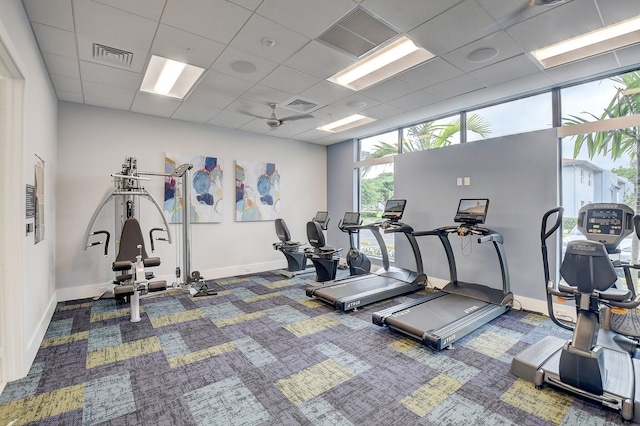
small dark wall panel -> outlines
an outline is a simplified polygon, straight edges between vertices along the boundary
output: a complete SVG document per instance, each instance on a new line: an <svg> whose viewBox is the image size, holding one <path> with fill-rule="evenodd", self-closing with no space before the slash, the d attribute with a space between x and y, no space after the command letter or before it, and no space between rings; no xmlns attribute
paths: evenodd
<svg viewBox="0 0 640 426"><path fill-rule="evenodd" d="M540 247L540 235L541 219L544 213L558 204L558 145L555 128L541 131L491 139L420 152L398 155L395 160L395 198L407 198L407 207L403 221L413 226L415 230L428 230L452 224L459 198L490 198L490 203L485 227L498 231L503 235L511 281L511 289L517 296L545 300L544 281ZM459 280L484 284L497 288L501 285L498 262L492 243L479 244L473 239L450 235L456 257ZM419 238L425 272L433 277L449 280L449 272L444 251L438 237L426 236ZM414 269L410 246L399 237L396 242L396 265ZM457 186L457 178L470 177L470 186Z"/></svg>

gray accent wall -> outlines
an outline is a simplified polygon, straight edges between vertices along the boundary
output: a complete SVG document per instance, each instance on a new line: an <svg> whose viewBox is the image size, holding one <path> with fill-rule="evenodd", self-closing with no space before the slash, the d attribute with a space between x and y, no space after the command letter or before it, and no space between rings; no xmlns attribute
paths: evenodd
<svg viewBox="0 0 640 426"><path fill-rule="evenodd" d="M341 232L337 226L340 220L344 217L344 213L348 211L353 211L358 208L354 203L357 186L357 178L354 169L355 150L357 145L353 139L336 144L327 147L327 205L331 220L328 227L327 234L327 243L332 246L338 248L343 248L342 257L345 256L349 249L349 239L348 234Z"/></svg>
<svg viewBox="0 0 640 426"><path fill-rule="evenodd" d="M544 279L540 246L540 227L543 214L558 205L558 143L555 129L508 136L397 156L395 160L395 197L407 199L407 206L403 221L413 226L416 231L452 225L460 198L490 198L486 227L502 233L511 280L511 289L516 295L545 301ZM450 239L456 256L459 280L483 284L498 288L501 284L498 261L492 243L478 244L474 238L451 235ZM439 239L433 236L424 236L419 238L425 272L430 277L449 279L447 259ZM396 241L396 265L413 269L413 257L408 243L399 237ZM470 178L470 185L457 186L457 178ZM329 200L334 195L329 187ZM554 256L555 250L549 255Z"/></svg>

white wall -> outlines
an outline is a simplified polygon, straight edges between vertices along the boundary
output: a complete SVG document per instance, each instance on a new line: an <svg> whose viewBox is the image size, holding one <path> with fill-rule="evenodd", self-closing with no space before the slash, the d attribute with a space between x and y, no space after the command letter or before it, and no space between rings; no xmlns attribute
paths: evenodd
<svg viewBox="0 0 640 426"><path fill-rule="evenodd" d="M113 243L108 258L103 258L101 246L82 251L82 239L91 216L107 191L113 189L109 174L119 172L126 155L137 157L139 170L163 172L165 152L213 156L223 160L224 211L222 223L192 225L192 270L199 270L206 279L285 267L284 255L272 249L272 243L277 240L273 221L253 222L235 222L235 160L267 161L277 163L281 173L282 214L295 240L306 241L306 224L318 210L326 210L327 200L326 147L297 141L121 111L64 102L59 103L59 165L57 226L60 236L57 246L58 257L56 273L60 299L64 300L97 295L113 277L110 263L114 260ZM162 265L155 269L155 275L175 282L176 252L182 248L175 241L173 245L157 242L156 254L161 257ZM141 200L141 226L146 234L150 228L163 224L153 205ZM163 178L154 178L144 185L162 205L163 199ZM94 229L104 227L111 232L113 228L113 209L110 204L103 211ZM179 225L171 225L172 229L180 233Z"/></svg>
<svg viewBox="0 0 640 426"><path fill-rule="evenodd" d="M5 142L11 145L11 159L3 158L2 166L11 168L11 185L16 194L8 208L18 211L7 216L21 219L11 224L20 238L15 240L11 237L13 250L10 254L11 268L19 265L19 270L12 274L10 282L3 282L5 298L1 303L3 327L6 327L3 344L7 346L6 350L9 369L6 379L12 380L24 376L36 354L56 303L54 267L56 259L56 200L55 191L57 167L56 137L57 100L40 55L21 1L17 0L2 0L0 4L0 37L23 78L23 102L21 110L22 118L20 136ZM34 245L33 233L24 235L25 223L34 221L25 219L25 184L34 184L34 157L37 153L45 162L45 218L46 232L44 241Z"/></svg>

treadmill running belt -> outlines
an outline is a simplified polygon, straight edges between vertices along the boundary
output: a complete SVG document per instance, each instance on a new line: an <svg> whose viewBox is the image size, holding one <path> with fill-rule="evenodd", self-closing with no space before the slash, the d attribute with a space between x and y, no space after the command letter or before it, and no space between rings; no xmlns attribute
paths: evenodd
<svg viewBox="0 0 640 426"><path fill-rule="evenodd" d="M375 275L368 276L369 277L343 283L337 283L336 285L325 288L319 289L314 292L314 296L331 300L337 300L346 297L351 296L373 290L382 289L386 287L401 285L406 285L407 283L394 278Z"/></svg>
<svg viewBox="0 0 640 426"><path fill-rule="evenodd" d="M389 326L407 331L417 336L422 336L423 332L439 329L470 314L487 305L489 303L475 299L453 294L447 294L440 297L395 313L386 318L386 322Z"/></svg>

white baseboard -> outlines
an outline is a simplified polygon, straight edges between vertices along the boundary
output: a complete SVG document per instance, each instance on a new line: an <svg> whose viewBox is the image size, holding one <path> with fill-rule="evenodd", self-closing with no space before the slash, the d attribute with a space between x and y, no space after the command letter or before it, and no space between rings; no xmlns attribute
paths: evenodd
<svg viewBox="0 0 640 426"><path fill-rule="evenodd" d="M19 377L25 377L28 373L29 370L35 359L42 342L52 318L57 304L57 294L54 293L44 313L40 319L36 328L33 334L28 341L23 365L27 369L19 374ZM10 380L14 380L16 378L9 378Z"/></svg>
<svg viewBox="0 0 640 426"><path fill-rule="evenodd" d="M286 268L286 261L273 261L267 262L213 269L199 271L202 277L206 280L242 275ZM109 282L104 282L75 287L63 288L57 290L57 300L62 302L67 301L97 297L108 291L113 290L113 284ZM169 286L177 281L175 275L156 276L152 281L165 280ZM55 310L55 303L53 307Z"/></svg>

